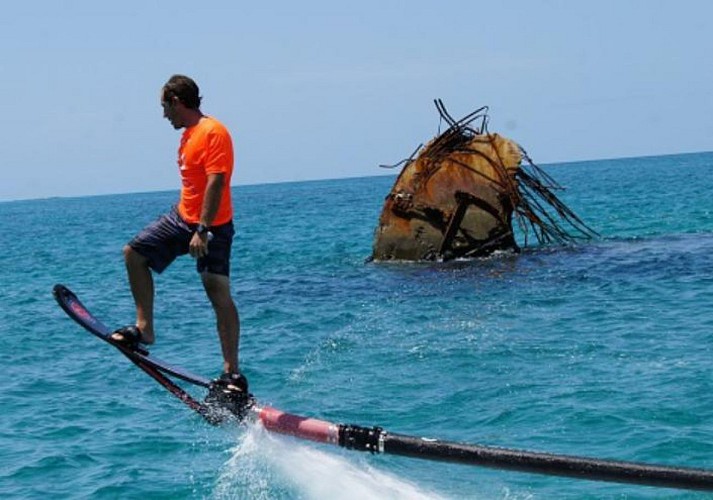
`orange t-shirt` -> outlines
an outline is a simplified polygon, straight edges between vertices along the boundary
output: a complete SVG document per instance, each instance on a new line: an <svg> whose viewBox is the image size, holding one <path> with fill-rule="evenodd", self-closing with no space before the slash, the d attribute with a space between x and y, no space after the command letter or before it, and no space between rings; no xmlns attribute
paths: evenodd
<svg viewBox="0 0 713 500"><path fill-rule="evenodd" d="M230 187L230 183L234 162L232 139L226 127L212 117L204 116L195 126L185 129L182 136L178 152L178 164L182 182L182 187L178 207L179 213L186 222L197 224L200 220L208 174L224 173L224 185L219 207L215 217L211 224L218 225L228 222L232 219L233 215Z"/></svg>

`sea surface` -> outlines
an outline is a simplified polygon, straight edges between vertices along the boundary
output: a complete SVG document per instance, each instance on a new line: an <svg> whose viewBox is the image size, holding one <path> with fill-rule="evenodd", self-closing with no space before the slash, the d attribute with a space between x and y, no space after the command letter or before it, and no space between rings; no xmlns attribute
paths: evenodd
<svg viewBox="0 0 713 500"><path fill-rule="evenodd" d="M289 412L336 422L382 427L395 433L542 452L713 469L713 152L550 165L543 169L568 189L559 195L601 237L566 247L531 245L519 254L503 254L480 260L422 264L366 263L383 201L394 181L394 176L236 187L237 228L232 265L232 288L242 321L241 364L259 401ZM55 282L67 285L109 326L119 326L135 319L120 249L135 233L174 203L178 192L0 202L3 242L0 258L0 498L106 498L395 499L706 498L702 493L546 476L355 452L267 433L259 425L211 427L110 347L82 330L58 308L50 293ZM190 257L183 257L157 278L155 356L211 378L220 372L221 360L213 316Z"/></svg>

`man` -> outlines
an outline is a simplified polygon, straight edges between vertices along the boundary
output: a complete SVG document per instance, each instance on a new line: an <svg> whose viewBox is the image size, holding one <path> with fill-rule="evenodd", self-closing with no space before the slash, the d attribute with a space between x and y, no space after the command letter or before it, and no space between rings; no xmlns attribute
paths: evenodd
<svg viewBox="0 0 713 500"><path fill-rule="evenodd" d="M155 338L153 316L154 288L152 270L159 274L178 256L188 253L194 258L205 290L215 312L223 359L223 373L214 383L210 393L228 394L232 392L247 395L248 381L239 371L238 354L240 326L238 312L231 295L229 277L231 245L234 233L230 182L233 169L233 149L231 136L226 128L215 119L201 113L199 87L190 77L174 74L162 88L161 101L164 116L176 130L184 129L178 151L178 164L182 185L179 202L172 210L149 225L129 242L123 250L131 290L136 306L136 324L118 329L113 335L114 340L136 347L140 343L153 345Z"/></svg>

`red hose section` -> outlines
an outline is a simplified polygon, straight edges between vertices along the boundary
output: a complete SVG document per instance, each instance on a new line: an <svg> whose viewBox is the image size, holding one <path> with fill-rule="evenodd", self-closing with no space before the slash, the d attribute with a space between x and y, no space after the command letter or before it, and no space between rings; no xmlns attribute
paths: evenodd
<svg viewBox="0 0 713 500"><path fill-rule="evenodd" d="M329 422L316 419L303 417L286 413L271 407L263 407L258 409L257 415L259 420L268 431L295 436L301 438L318 442L337 445L339 429L337 425Z"/></svg>

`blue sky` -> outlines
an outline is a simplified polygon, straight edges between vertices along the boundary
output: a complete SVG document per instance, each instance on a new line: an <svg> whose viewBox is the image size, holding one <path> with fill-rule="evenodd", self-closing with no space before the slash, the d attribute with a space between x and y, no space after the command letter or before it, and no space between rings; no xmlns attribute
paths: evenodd
<svg viewBox="0 0 713 500"><path fill-rule="evenodd" d="M69 1L43 2L28 0L4 3L0 26L0 94L5 102L0 123L1 200L179 189L175 153L180 135L162 117L158 92L170 74L185 73L197 79L204 97L203 110L227 124L234 137L237 163L232 185L388 174L377 164L398 162L437 133L438 116L432 101L440 97L455 118L489 104L490 128L521 143L538 164L594 159L713 150L713 35L710 31L712 1L450 1L267 2L212 1Z"/></svg>

